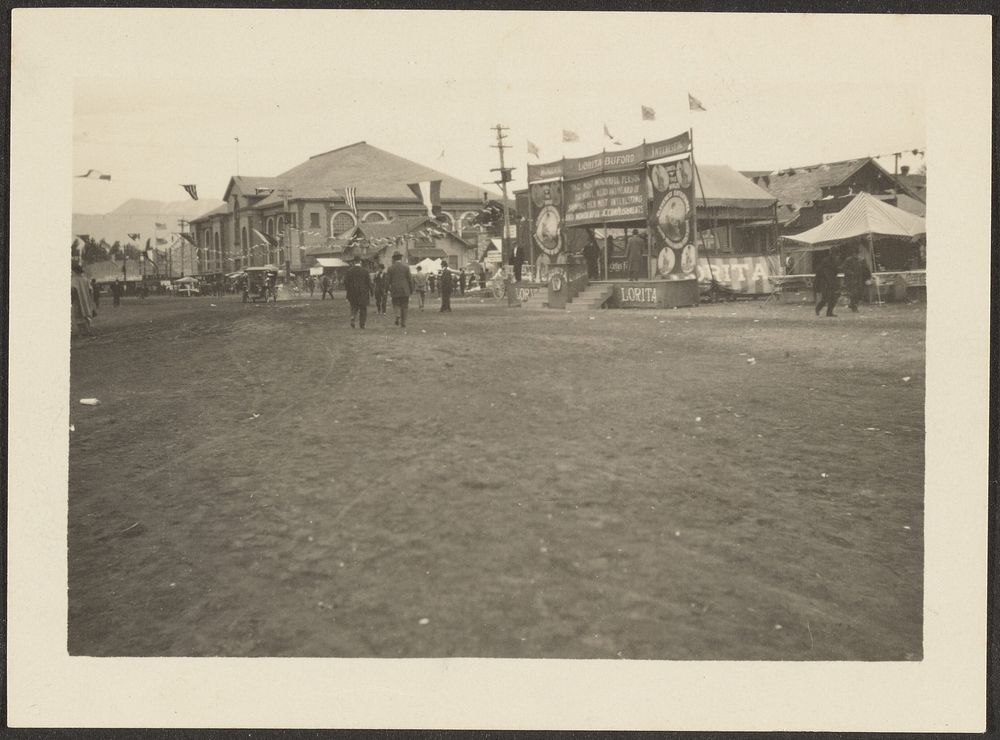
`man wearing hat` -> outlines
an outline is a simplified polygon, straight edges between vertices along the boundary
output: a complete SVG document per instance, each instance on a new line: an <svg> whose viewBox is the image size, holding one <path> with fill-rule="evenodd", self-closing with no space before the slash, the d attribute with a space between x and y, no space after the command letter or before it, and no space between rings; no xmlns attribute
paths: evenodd
<svg viewBox="0 0 1000 740"><path fill-rule="evenodd" d="M627 239L626 250L626 259L628 267L628 281L637 281L640 275L644 248L644 243L637 229L632 229L632 235Z"/></svg>
<svg viewBox="0 0 1000 740"><path fill-rule="evenodd" d="M355 319L360 318L360 328L364 330L366 322L368 301L374 291L371 278L367 270L361 266L360 256L354 256L344 278L344 284L351 309L350 327L355 328Z"/></svg>
<svg viewBox="0 0 1000 740"><path fill-rule="evenodd" d="M379 262L375 275L373 279L374 293L376 303L377 313L383 316L386 312L386 307L388 292L388 280L383 265Z"/></svg>
<svg viewBox="0 0 1000 740"><path fill-rule="evenodd" d="M405 330L408 310L408 302L414 288L413 279L408 266L403 263L401 254L397 252L392 255L392 262L387 272L387 279L389 291L391 295L395 314L395 324Z"/></svg>
<svg viewBox="0 0 1000 740"><path fill-rule="evenodd" d="M446 259L441 259L442 268L439 277L439 289L441 297L441 312L451 312L450 299L452 291L453 279Z"/></svg>

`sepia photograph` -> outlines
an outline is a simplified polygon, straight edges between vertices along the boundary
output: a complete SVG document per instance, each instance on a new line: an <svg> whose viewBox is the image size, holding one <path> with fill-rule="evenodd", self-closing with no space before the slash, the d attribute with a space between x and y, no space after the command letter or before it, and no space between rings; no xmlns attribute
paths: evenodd
<svg viewBox="0 0 1000 740"><path fill-rule="evenodd" d="M11 322L11 632L38 626L63 678L88 672L118 686L177 697L150 709L148 726L457 726L619 729L858 729L973 728L984 719L975 655L985 656L985 495L987 314L989 282L990 19L981 17L553 12L33 9L14 14L11 172L45 171L12 201L11 283L21 260L52 292L33 322ZM232 693L224 676L252 676L292 704L313 704L291 687L313 675L339 705L235 714L193 687L211 674ZM707 697L717 679L723 695L775 680L782 688L741 721L685 706L684 691ZM969 659L951 711L898 711L949 674L937 661ZM942 103L947 70L934 67L928 45L968 61L969 86ZM559 710L529 711L534 672L578 698ZM60 727L80 707L42 716L13 685L11 718ZM144 700L116 715L105 698L92 705L97 726L141 726ZM900 693L866 720L859 694L874 681ZM33 563L49 566L44 601L18 600ZM634 712L614 699L640 683L638 698L675 694ZM27 645L11 647L12 664L44 683ZM976 158L986 181L957 177L964 158ZM52 27L73 37L58 53L43 41ZM36 195L52 196L38 240ZM484 694L449 708L449 688ZM982 42L961 49L946 42L968 33ZM38 81L59 77L40 103Z"/></svg>

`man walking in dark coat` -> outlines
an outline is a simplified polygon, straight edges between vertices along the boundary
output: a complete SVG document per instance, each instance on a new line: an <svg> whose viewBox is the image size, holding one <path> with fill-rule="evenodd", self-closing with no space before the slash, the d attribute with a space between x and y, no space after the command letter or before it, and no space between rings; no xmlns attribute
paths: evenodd
<svg viewBox="0 0 1000 740"><path fill-rule="evenodd" d="M396 317L395 324L405 330L407 318L409 298L414 289L414 282L409 267L403 263L401 253L395 253L392 257L392 262L387 272L387 279Z"/></svg>
<svg viewBox="0 0 1000 740"><path fill-rule="evenodd" d="M376 304L377 314L382 315L386 314L386 309L388 290L388 280L383 266L379 264L375 275L373 279L374 293Z"/></svg>
<svg viewBox="0 0 1000 740"><path fill-rule="evenodd" d="M844 282L849 298L849 307L852 312L858 312L858 304L863 295L865 283L872 278L871 272L866 262L858 256L858 252L854 251L848 256L843 265Z"/></svg>
<svg viewBox="0 0 1000 740"><path fill-rule="evenodd" d="M583 255L587 265L589 278L595 280L599 278L598 267L598 261L600 253L598 246L594 240L592 233L591 237L583 248Z"/></svg>
<svg viewBox="0 0 1000 740"><path fill-rule="evenodd" d="M450 299L452 291L453 278L446 260L442 260L442 269L439 275L438 282L441 299L441 312L451 312Z"/></svg>
<svg viewBox="0 0 1000 740"><path fill-rule="evenodd" d="M333 282L330 275L324 274L321 281L321 287L322 291L321 300L325 300L328 293L332 301L334 297L333 292Z"/></svg>
<svg viewBox="0 0 1000 740"><path fill-rule="evenodd" d="M833 312L839 297L839 281L837 268L832 256L832 252L828 252L820 261L814 276L814 290L820 297L814 311L818 317L822 309L825 305L827 309L826 316L836 316Z"/></svg>
<svg viewBox="0 0 1000 740"><path fill-rule="evenodd" d="M361 329L365 328L368 302L373 290L371 278L367 270L360 265L360 257L355 256L344 278L344 284L351 309L350 327L354 328L356 319L360 319L359 324Z"/></svg>

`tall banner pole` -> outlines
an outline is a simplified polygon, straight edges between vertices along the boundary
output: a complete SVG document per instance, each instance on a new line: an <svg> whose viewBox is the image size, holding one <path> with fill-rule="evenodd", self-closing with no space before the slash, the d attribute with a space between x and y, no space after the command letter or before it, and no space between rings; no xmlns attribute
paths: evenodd
<svg viewBox="0 0 1000 740"><path fill-rule="evenodd" d="M691 153L692 165L696 176L704 207L707 209L707 201L703 185L700 176L700 171L697 166L694 154L693 139L693 129L689 129L689 136L691 136ZM697 216L697 198L694 198L692 205L694 235L694 242L696 250L696 266L700 256L697 252L697 241L699 234ZM708 253L706 248L705 257L713 292L716 292L718 288ZM697 280L697 267L695 272Z"/></svg>

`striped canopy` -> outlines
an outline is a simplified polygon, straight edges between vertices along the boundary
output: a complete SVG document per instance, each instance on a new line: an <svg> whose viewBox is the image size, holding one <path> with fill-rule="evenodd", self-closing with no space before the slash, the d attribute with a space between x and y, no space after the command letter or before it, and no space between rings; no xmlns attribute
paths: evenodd
<svg viewBox="0 0 1000 740"><path fill-rule="evenodd" d="M909 238L917 237L926 233L925 219L888 204L863 191L857 195L847 206L825 222L803 233L783 237L784 239L817 248L829 246L855 238L870 235Z"/></svg>

